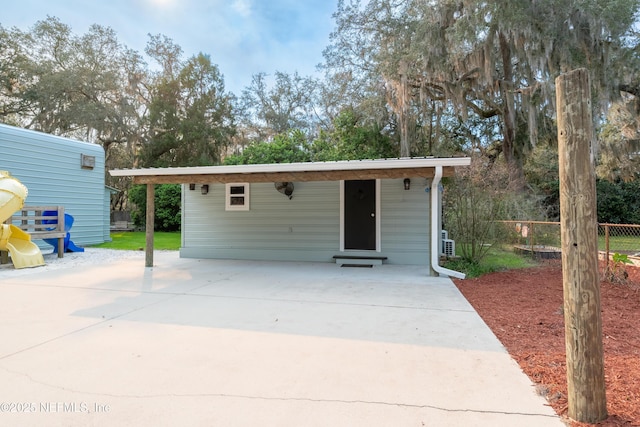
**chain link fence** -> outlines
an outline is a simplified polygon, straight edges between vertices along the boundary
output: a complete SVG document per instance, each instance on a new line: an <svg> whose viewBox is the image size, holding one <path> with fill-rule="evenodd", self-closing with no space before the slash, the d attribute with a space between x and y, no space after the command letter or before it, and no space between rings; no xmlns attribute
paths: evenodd
<svg viewBox="0 0 640 427"><path fill-rule="evenodd" d="M561 258L560 222L530 221L498 221L503 226L502 234L505 238L504 244L513 245L515 251L539 258L548 259ZM630 224L598 224L598 246L601 277L612 268L613 264L621 259L625 260L624 263L640 267L640 225Z"/></svg>

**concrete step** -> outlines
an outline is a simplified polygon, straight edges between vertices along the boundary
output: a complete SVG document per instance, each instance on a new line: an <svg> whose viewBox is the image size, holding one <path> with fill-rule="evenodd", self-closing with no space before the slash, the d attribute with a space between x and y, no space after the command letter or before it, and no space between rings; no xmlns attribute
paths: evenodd
<svg viewBox="0 0 640 427"><path fill-rule="evenodd" d="M379 256L381 257L373 256L355 256L341 255L337 255L333 257L337 265L344 266L373 266L382 265L384 261L386 261L388 257Z"/></svg>

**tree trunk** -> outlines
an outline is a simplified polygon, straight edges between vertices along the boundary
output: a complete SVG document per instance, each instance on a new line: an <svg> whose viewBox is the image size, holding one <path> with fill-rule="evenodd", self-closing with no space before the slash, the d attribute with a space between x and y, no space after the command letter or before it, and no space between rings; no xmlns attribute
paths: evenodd
<svg viewBox="0 0 640 427"><path fill-rule="evenodd" d="M526 182L524 174L524 162L522 157L516 153L510 152L508 155L506 151L502 151L505 153L505 158L508 168L509 177L510 183L510 187L515 191L524 191L526 188ZM510 144L514 144L511 141ZM504 147L505 149L508 147Z"/></svg>
<svg viewBox="0 0 640 427"><path fill-rule="evenodd" d="M524 169L522 155L522 150L516 147L517 142L516 135L516 121L515 100L513 80L513 70L511 62L511 49L505 34L499 33L499 39L503 68L503 78L499 83L499 87L502 100L503 140L503 154L508 167L511 186L516 190L524 190L526 187L524 176Z"/></svg>
<svg viewBox="0 0 640 427"><path fill-rule="evenodd" d="M399 72L398 79L384 77L391 89L387 97L387 102L396 115L398 124L398 129L400 141L400 157L409 157L411 152L412 126L414 121L410 112L411 99L411 95L409 87L407 73L408 67L405 61L401 61L399 65Z"/></svg>

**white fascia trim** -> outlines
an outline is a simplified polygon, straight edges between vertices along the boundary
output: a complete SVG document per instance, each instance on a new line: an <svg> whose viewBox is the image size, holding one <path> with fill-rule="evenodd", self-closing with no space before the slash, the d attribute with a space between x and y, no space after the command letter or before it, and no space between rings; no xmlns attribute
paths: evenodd
<svg viewBox="0 0 640 427"><path fill-rule="evenodd" d="M219 174L228 174L284 172L344 171L352 170L418 168L425 167L445 167L470 166L470 157L459 157L457 158L408 158L369 160L346 161L318 162L288 163L245 165L232 165L189 167L130 169L122 169L110 170L111 176L153 176Z"/></svg>

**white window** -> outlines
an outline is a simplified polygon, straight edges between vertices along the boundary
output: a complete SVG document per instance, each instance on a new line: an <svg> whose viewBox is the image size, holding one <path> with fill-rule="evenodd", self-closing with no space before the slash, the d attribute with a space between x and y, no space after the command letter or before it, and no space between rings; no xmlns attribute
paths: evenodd
<svg viewBox="0 0 640 427"><path fill-rule="evenodd" d="M249 183L228 183L226 186L226 204L225 208L227 211L234 210L250 210L250 187Z"/></svg>

